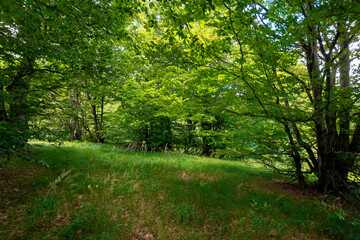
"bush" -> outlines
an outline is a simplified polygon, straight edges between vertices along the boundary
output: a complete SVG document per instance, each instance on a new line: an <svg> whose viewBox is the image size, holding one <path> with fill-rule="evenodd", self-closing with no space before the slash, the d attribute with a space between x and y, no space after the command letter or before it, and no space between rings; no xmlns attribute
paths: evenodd
<svg viewBox="0 0 360 240"><path fill-rule="evenodd" d="M0 166L2 165L13 156L15 156L19 155L19 151L23 149L27 141L27 133L24 133L15 129L11 123L4 121L0 121L0 158L5 158L6 160L2 162L0 162Z"/></svg>

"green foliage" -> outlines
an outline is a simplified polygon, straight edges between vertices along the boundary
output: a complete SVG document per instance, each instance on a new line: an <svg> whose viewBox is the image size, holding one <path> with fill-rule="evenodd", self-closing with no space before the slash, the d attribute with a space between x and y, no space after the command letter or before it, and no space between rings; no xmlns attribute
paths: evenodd
<svg viewBox="0 0 360 240"><path fill-rule="evenodd" d="M358 107L356 100L351 103L350 99L358 99L358 76L351 72L350 55L356 56L359 51L358 47L349 48L359 39L359 21L353 15L356 11L350 11L351 3L346 1L339 4L331 1L300 3L286 1L258 3L247 1L241 3L232 1L191 1L180 4L175 1L159 1L163 6L158 14L167 20L167 37L183 49L184 61L170 59L191 76L188 81L193 89L193 93L200 101L192 100L190 95L185 95L193 103L204 103L204 109L208 108L226 111L238 116L241 121L245 115L268 125L258 124L257 130L267 132L269 128L282 128L270 137L273 144L268 144L267 136L255 139L248 145L258 147L260 151L265 153L268 164L274 166L277 161L285 162L289 169L300 182L305 182L303 172L309 171L318 177L318 187L324 191L332 190L342 192L349 181L348 174L354 164L354 156L344 160L339 152L358 152L359 121L356 116ZM176 31L179 39L172 37ZM207 110L206 115L211 115ZM334 183L333 178L338 178Z"/></svg>
<svg viewBox="0 0 360 240"><path fill-rule="evenodd" d="M1 49L0 54L1 75L0 90L0 120L13 123L14 129L19 131L18 135L22 135L26 143L29 136L26 132L34 126L35 130L49 128L53 135L64 130L63 128L70 128L70 137L80 139L82 134L78 131L81 126L80 120L84 120L86 116L77 114L77 109L68 110L60 103L67 91L83 92L93 99L101 99L104 94L105 79L109 79L117 74L111 73L114 63L115 48L125 36L127 23L137 8L137 1L130 2L114 1L94 1L78 2L58 1L54 2L43 0L39 1L5 1L0 5L1 21L0 29L2 33L0 40ZM97 125L94 119L95 133L91 138L101 139L102 121ZM59 114L59 109L65 109L69 114L71 118L62 118L64 113ZM91 107L99 108L94 103L90 103ZM83 127L88 127L86 121ZM52 140L53 136L46 136ZM95 110L94 117L97 118Z"/></svg>
<svg viewBox="0 0 360 240"><path fill-rule="evenodd" d="M25 132L19 131L15 129L13 125L9 123L4 121L0 121L0 136L1 134L0 143L0 159L6 159L0 162L0 166L1 166L6 163L6 161L10 159L12 157L21 157L23 156L22 152L27 138L27 133Z"/></svg>
<svg viewBox="0 0 360 240"><path fill-rule="evenodd" d="M0 155L14 155L30 137L49 141L68 140L119 144L126 150L166 151L171 149L190 153L235 159L257 158L268 166L274 167L304 184L308 180L315 181L320 190L341 193L347 188L358 188L358 153L360 140L360 123L358 118L359 76L350 62L358 57L359 23L352 1L337 3L330 1L301 3L294 1L263 2L243 1L105 1L66 1L30 0L1 3L0 46L0 110L1 132L9 139L0 143Z"/></svg>
<svg viewBox="0 0 360 240"><path fill-rule="evenodd" d="M345 236L345 239L360 239L360 227L359 216L356 216L356 214L348 212L332 203L333 204L329 204L323 201L319 201L318 204L322 206L325 213L326 214L325 227L323 230L332 234L340 237Z"/></svg>

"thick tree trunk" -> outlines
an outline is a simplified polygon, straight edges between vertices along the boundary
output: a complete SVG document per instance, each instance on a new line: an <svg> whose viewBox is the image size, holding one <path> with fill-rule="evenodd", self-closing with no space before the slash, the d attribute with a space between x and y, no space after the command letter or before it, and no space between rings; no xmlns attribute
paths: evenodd
<svg viewBox="0 0 360 240"><path fill-rule="evenodd" d="M323 110L324 105L323 100L323 79L320 74L319 58L318 47L316 39L311 39L315 37L310 36L309 43L307 46L306 56L307 60L307 67L310 79L312 91L314 102L314 121L316 138L316 142L318 157L318 169L316 173L318 178L318 182L317 184L319 191L326 192L330 183L332 182L331 171L332 168L331 163L330 155L331 149L329 149L329 137L327 134L328 132L325 125L326 122ZM309 26L310 34L316 34L316 28Z"/></svg>
<svg viewBox="0 0 360 240"><path fill-rule="evenodd" d="M348 179L348 175L350 170L353 166L355 160L354 156L344 153L351 150L350 139L350 110L352 103L351 104L350 93L351 89L350 80L350 55L349 42L345 40L340 43L340 48L344 51L343 55L340 59L341 64L340 67L340 91L344 99L344 104L341 108L341 111L339 119L340 125L339 123L340 130L338 143L335 149L336 150L334 162L334 168L337 174L338 179L339 183L339 187L345 187ZM356 134L356 131L353 133Z"/></svg>
<svg viewBox="0 0 360 240"><path fill-rule="evenodd" d="M19 73L14 79L12 83L6 88L12 98L9 102L9 111L8 118L9 122L13 125L15 129L21 133L22 139L19 139L19 145L23 145L27 143L28 137L27 130L29 129L28 122L28 112L29 108L27 100L29 87L30 87L29 81L25 78L31 73Z"/></svg>
<svg viewBox="0 0 360 240"><path fill-rule="evenodd" d="M343 41L340 45L344 52L344 53L343 57L339 60L341 60L340 71L340 90L343 94L347 101L351 97L349 96L350 90L350 58L349 45L348 41ZM343 110L342 108L343 113L341 114L340 121L340 128L339 145L341 149L346 151L349 146L349 140L350 119L349 106L344 106Z"/></svg>
<svg viewBox="0 0 360 240"><path fill-rule="evenodd" d="M319 74L319 60L317 47L314 42L310 42L307 54L308 70L310 77L314 98L314 106L315 114L314 121L315 125L319 165L317 173L318 179L318 187L319 191L326 192L332 191L339 193L346 190L346 185L349 172L354 163L354 158L341 152L348 152L350 145L349 143L350 139L350 115L349 111L351 102L346 98L350 85L350 72L349 49L349 42L343 41L340 45L344 54L340 61L340 90L344 98L343 105L340 106L339 121L340 130L338 135L337 126L337 116L334 112L334 100L332 94L334 85L333 74L330 67L331 63L330 55L323 53L326 64L324 69L326 84L323 93L323 82L322 78Z"/></svg>

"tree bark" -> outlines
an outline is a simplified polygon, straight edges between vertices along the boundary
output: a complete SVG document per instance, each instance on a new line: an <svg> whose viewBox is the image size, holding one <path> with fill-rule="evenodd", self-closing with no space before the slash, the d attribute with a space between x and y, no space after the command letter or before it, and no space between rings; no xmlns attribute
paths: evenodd
<svg viewBox="0 0 360 240"><path fill-rule="evenodd" d="M5 101L2 100L0 103L0 121L8 121L7 113L6 110L5 105Z"/></svg>
<svg viewBox="0 0 360 240"><path fill-rule="evenodd" d="M188 147L194 147L195 145L195 137L194 132L196 128L195 122L194 124L192 120L187 119L186 121L187 123L187 133L188 131L187 143L186 143Z"/></svg>
<svg viewBox="0 0 360 240"><path fill-rule="evenodd" d="M343 105L341 107L342 113L340 114L339 121L340 130L339 137L338 146L336 150L341 153L336 153L337 157L334 167L336 169L340 183L340 187L346 183L348 179L348 175L350 170L354 164L355 160L355 157L351 155L344 153L351 150L350 139L350 112L349 110L352 104L351 102L350 95L351 88L350 81L350 56L349 41L346 39L340 43L340 46L343 51L343 55L340 59L341 64L340 67L340 93L343 95L344 101L342 101ZM354 133L356 135L356 127ZM347 34L343 34L347 37Z"/></svg>
<svg viewBox="0 0 360 240"><path fill-rule="evenodd" d="M293 138L290 128L288 124L289 123L284 123L285 132L287 133L290 144L291 150L290 154L294 161L294 163L296 171L296 177L300 184L304 185L305 183L305 179L303 174L302 171L301 157L298 150Z"/></svg>
<svg viewBox="0 0 360 240"><path fill-rule="evenodd" d="M70 125L70 135L71 139L76 140L81 140L82 136L83 136L83 132L80 125L80 120L79 116L77 112L80 105L79 96L79 94L72 91L69 92L70 102L73 108L71 111L72 121Z"/></svg>
<svg viewBox="0 0 360 240"><path fill-rule="evenodd" d="M349 45L348 41L344 40L340 45L344 52L344 55L340 58L341 63L340 68L340 91L344 93L345 101L349 100L350 96L349 97L350 85L350 54ZM349 106L344 106L343 111L340 118L340 132L339 141L340 148L346 151L349 146L349 141L350 119Z"/></svg>
<svg viewBox="0 0 360 240"><path fill-rule="evenodd" d="M101 106L100 116L99 131L100 129L99 137L99 141L100 143L104 143L105 142L105 138L102 132L103 130L103 124L104 108L104 96L102 96L101 99L101 103L100 108Z"/></svg>
<svg viewBox="0 0 360 240"><path fill-rule="evenodd" d="M212 156L210 155L214 152L213 151L211 144L211 138L208 136L203 136L202 139L203 143L202 144L202 155L207 156ZM211 129L211 123L205 122L201 122L201 125L202 129L206 131L210 131Z"/></svg>
<svg viewBox="0 0 360 240"><path fill-rule="evenodd" d="M330 172L332 168L330 165L331 160L329 153L331 152L329 148L329 141L325 124L325 117L323 111L323 80L320 74L319 57L317 41L313 36L309 36L309 42L306 53L307 67L310 79L314 102L314 110L315 116L313 121L315 126L316 141L318 156L318 169L317 173L318 179L318 183L317 183L319 191L326 192L330 183L332 181ZM316 28L312 26L309 26L310 34L316 34Z"/></svg>
<svg viewBox="0 0 360 240"><path fill-rule="evenodd" d="M91 99L90 95L89 94L88 92L87 94L88 98L92 111L94 126L94 131L96 139L96 142L100 142L100 138L98 126L98 118L97 114L95 100L96 102L96 97L95 97ZM91 102L92 101L94 102Z"/></svg>
<svg viewBox="0 0 360 240"><path fill-rule="evenodd" d="M7 91L8 91L12 99L8 102L9 104L9 110L8 119L10 123L12 123L15 129L21 132L23 132L25 141L27 141L25 134L29 127L28 124L28 108L29 110L27 99L30 86L29 82L26 77L32 74L25 72L20 72L14 79L12 83L7 87Z"/></svg>

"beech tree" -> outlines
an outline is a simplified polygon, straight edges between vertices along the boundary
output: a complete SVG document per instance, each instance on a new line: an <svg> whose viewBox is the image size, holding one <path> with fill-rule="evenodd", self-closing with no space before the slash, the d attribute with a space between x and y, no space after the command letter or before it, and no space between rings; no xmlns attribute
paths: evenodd
<svg viewBox="0 0 360 240"><path fill-rule="evenodd" d="M90 62L93 69L98 67L104 59L98 59L98 50L100 46L113 44L116 38L121 38L125 36L125 27L137 6L136 1L129 2L117 1L59 1L37 0L24 1L20 0L6 0L0 2L0 60L1 68L0 72L1 78L0 110L1 120L10 123L15 130L21 132L24 137L21 141L26 142L26 133L28 129L28 121L32 110L36 109L36 102L31 102L31 96L41 91L58 89L65 86L72 78L75 72L83 70L88 67L85 63Z"/></svg>
<svg viewBox="0 0 360 240"><path fill-rule="evenodd" d="M156 151L175 144L202 147L202 154L210 155L216 150L248 149L259 155L265 164L274 166L274 161L284 160L291 165L287 171L301 183L306 184L308 174L317 176L317 185L320 191L341 193L351 186L350 181L358 182L360 141L359 82L359 40L360 26L358 18L360 5L357 0L297 1L214 0L120 1L87 1L9 0L0 2L1 19L0 24L0 76L0 130L4 136L18 136L16 146L24 144L28 140L29 118L52 105L67 113L66 121L69 134L79 140L86 130L97 142L104 142L105 137L117 139L128 131L131 140L144 142ZM113 109L109 125L104 125L106 104ZM65 101L72 107L58 107ZM76 108L81 108L85 116L81 117ZM11 145L3 143L2 148L7 148Z"/></svg>
<svg viewBox="0 0 360 240"><path fill-rule="evenodd" d="M358 76L352 74L352 67L351 62L359 53L359 25L358 17L360 3L355 1L204 1L166 1L163 13L169 23L188 43L193 45L193 54L204 56L201 61L193 62L226 74L230 86L227 91L233 93L234 104L229 104L223 109L240 116L246 115L264 119L274 120L283 126L283 130L287 136L288 154L293 158L294 175L301 183L305 181L304 173L313 173L318 177L317 185L320 191L326 192L330 191L343 192L349 185L350 177L354 180L354 175L349 176L350 172L355 173L354 168L358 168L356 161L360 145L360 126L358 106L359 93ZM206 34L193 30L203 24Z"/></svg>

